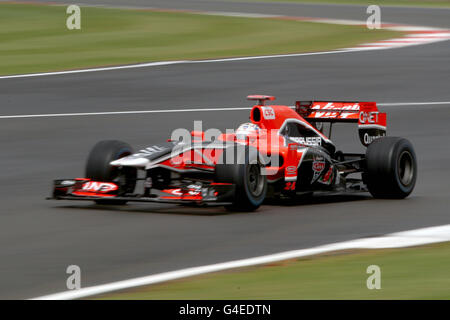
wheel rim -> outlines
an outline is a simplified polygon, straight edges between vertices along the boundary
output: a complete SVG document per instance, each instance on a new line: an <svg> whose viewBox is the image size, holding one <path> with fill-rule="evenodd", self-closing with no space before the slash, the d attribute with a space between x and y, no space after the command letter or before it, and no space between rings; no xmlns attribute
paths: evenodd
<svg viewBox="0 0 450 320"><path fill-rule="evenodd" d="M264 187L264 180L261 174L260 173L260 166L256 164L255 164L248 166L247 179L247 183L249 192L255 197L257 197L261 195L263 191Z"/></svg>
<svg viewBox="0 0 450 320"><path fill-rule="evenodd" d="M398 162L398 173L400 180L401 183L405 186L406 186L410 185L413 180L414 176L414 165L413 158L410 152L408 151L403 151L400 156Z"/></svg>

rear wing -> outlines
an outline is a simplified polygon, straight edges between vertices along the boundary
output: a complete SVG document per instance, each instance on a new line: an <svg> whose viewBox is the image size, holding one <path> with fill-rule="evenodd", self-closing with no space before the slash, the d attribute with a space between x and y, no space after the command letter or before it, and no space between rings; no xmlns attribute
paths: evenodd
<svg viewBox="0 0 450 320"><path fill-rule="evenodd" d="M295 109L297 113L310 123L321 123L325 122L334 123L358 123L358 130L361 143L366 146L370 144L373 140L386 135L386 113L379 112L375 102L334 101L296 101Z"/></svg>

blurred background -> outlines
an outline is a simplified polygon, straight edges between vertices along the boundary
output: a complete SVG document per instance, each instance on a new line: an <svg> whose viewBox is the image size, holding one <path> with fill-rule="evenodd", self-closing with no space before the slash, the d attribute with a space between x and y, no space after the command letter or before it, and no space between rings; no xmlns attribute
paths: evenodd
<svg viewBox="0 0 450 320"><path fill-rule="evenodd" d="M450 95L450 0L394 0L376 1L352 0L308 1L292 0L93 0L88 2L56 1L0 1L0 145L3 151L0 160L0 299L24 299L66 291L67 265L78 265L81 270L81 286L86 287L175 270L389 234L394 232L449 225L449 147ZM388 113L388 135L407 137L415 147L419 163L419 177L414 193L406 200L375 200L368 196L327 196L296 204L269 203L256 212L230 214L221 208L186 208L166 205L140 204L113 208L86 203L47 202L52 178L83 176L86 154L99 139L122 139L139 149L167 139L174 128L192 129L193 121L202 119L204 128L234 128L248 120L248 110L229 109L252 106L244 98L250 94L276 95L277 103L291 105L297 100L327 100L376 101L381 111ZM447 242L432 244L410 248L347 250L202 276L93 297L111 299L446 299L450 298L450 247ZM337 126L332 138L345 152L364 152L353 126ZM381 271L381 291L367 288L367 266L378 265ZM380 5L381 29L369 29L365 23L374 13L367 11L369 5ZM430 230L422 237L448 241L448 229ZM164 111L211 108L209 112L168 112Z"/></svg>

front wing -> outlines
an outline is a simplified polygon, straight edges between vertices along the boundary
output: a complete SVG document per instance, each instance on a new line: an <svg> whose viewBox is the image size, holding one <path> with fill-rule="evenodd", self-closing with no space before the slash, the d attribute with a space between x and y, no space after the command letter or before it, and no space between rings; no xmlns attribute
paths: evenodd
<svg viewBox="0 0 450 320"><path fill-rule="evenodd" d="M118 184L111 182L107 182L93 181L89 179L78 179L64 179L54 180L52 196L46 199L57 200L83 200L87 201L106 200L113 202L118 201L146 202L169 203L187 205L214 205L221 206L231 204L234 196L235 186L229 183L213 183L215 182L196 184L191 183L161 190L157 193L144 192L143 194L125 194L120 192L120 188Z"/></svg>

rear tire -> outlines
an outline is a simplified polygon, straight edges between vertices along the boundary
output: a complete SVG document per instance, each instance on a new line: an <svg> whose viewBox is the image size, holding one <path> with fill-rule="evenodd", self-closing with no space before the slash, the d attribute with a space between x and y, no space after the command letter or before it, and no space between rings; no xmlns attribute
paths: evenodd
<svg viewBox="0 0 450 320"><path fill-rule="evenodd" d="M398 137L383 137L375 140L367 147L366 154L366 159L367 171L363 176L365 182L371 194L376 198L382 198L401 199L406 197L413 191L417 177L417 162L415 153L412 144L406 139Z"/></svg>
<svg viewBox="0 0 450 320"><path fill-rule="evenodd" d="M110 162L132 154L133 150L131 146L124 142L116 140L105 140L97 143L90 152L86 165L86 177L95 181L110 182L114 182L120 184L119 193L132 193L134 190L136 185L137 169L129 167L120 168L111 166ZM107 204L122 205L127 203L127 201L121 201L110 199L104 200L96 200L96 204Z"/></svg>
<svg viewBox="0 0 450 320"><path fill-rule="evenodd" d="M235 185L235 192L233 200L233 204L225 207L229 211L253 211L260 207L265 199L267 191L267 176L262 174L263 167L259 158L257 150L252 147L235 146L224 150L224 155L223 164L217 164L215 170L217 182L232 183ZM234 152L234 163L227 164L225 161L226 154L231 151Z"/></svg>

